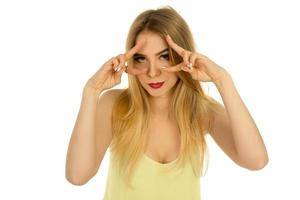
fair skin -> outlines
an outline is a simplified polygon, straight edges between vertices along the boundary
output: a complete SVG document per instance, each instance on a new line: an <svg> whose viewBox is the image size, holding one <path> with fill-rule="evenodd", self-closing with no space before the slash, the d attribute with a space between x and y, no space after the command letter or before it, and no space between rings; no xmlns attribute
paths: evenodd
<svg viewBox="0 0 300 200"><path fill-rule="evenodd" d="M218 108L219 112L214 115L214 122L209 132L212 137L224 152L237 164L248 169L253 170L261 169L267 164L268 160L267 150L257 127L253 119L239 95L236 89L232 79L228 72L223 68L215 63L206 56L197 52L190 52L179 46L168 36L164 39L153 33L146 32L139 35L137 40L142 39L150 40L146 47L140 49L148 59L143 59L143 66L149 70L144 73L139 74L138 78L145 89L151 95L153 110L156 116L163 116L169 108L169 104L171 96L170 90L175 84L178 78L175 74L171 74L182 70L190 74L194 80L206 82L213 82L219 91L225 106L218 104ZM167 61L161 61L153 54L162 49L166 49L168 44L175 52L183 58L183 62L171 67ZM147 83L154 81L161 81L169 78L170 80L166 86L160 90L151 90ZM158 121L162 126L162 121ZM169 156L164 155L165 159ZM161 109L165 112L160 112Z"/></svg>
<svg viewBox="0 0 300 200"><path fill-rule="evenodd" d="M112 140L112 129L110 125L113 103L122 91L117 89L109 90L100 95L103 91L111 88L120 83L122 73L126 72L137 77L144 89L150 94L152 113L150 124L150 136L148 145L145 153L154 160L161 163L171 162L178 157L180 140L178 125L167 115L172 92L178 78L175 72L182 71L190 74L194 80L214 83L222 98L224 105L218 104L218 112L214 114L211 129L207 130L218 145L236 164L251 170L257 170L263 168L268 162L268 154L262 138L256 125L240 96L229 73L206 56L197 52L190 52L177 45L170 37L162 38L155 34L144 32L138 36L135 46L127 52L112 58L103 64L99 70L89 79L84 88L81 105L71 137L66 160L66 177L72 184L83 185L97 173L105 153ZM174 66L170 66L167 60L167 56L154 55L170 46L184 61ZM146 59L138 59L144 61L134 66L125 66L126 61L130 59L137 54L143 54ZM151 89L147 84L153 81L165 81L164 86L157 90Z"/></svg>
<svg viewBox="0 0 300 200"><path fill-rule="evenodd" d="M84 87L80 107L72 133L67 151L65 171L66 179L71 183L75 185L83 185L93 177L97 172L107 149L110 144L112 139L111 116L113 103L119 94L120 90L113 89L113 90L108 90L118 84L121 82L121 76L125 69L125 61L131 58L139 49L143 44L143 42L137 44L128 51L115 57L113 57L104 63L88 80ZM126 72L136 75L144 71L128 67ZM107 90L101 94L105 90Z"/></svg>
<svg viewBox="0 0 300 200"><path fill-rule="evenodd" d="M150 95L150 99L152 112L153 116L161 118L168 118L167 114L169 109L170 101L172 95L171 90L177 82L178 78L177 74L173 72L169 72L161 70L161 66L170 67L168 55L168 45L166 41L162 39L159 35L149 32L141 32L137 38L137 42L142 40L146 40L146 44L134 55L134 66L139 69L146 69L146 72L141 74L137 75L137 77L143 87ZM148 83L157 82L161 82L164 81L163 86L159 89L154 89L149 86Z"/></svg>

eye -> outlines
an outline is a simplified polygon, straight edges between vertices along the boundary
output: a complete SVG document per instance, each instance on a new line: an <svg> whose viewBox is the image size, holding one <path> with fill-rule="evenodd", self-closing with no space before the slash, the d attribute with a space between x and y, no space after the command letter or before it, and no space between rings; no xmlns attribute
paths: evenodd
<svg viewBox="0 0 300 200"><path fill-rule="evenodd" d="M164 54L160 56L167 60L169 60L169 54Z"/></svg>
<svg viewBox="0 0 300 200"><path fill-rule="evenodd" d="M136 56L135 58L134 56L134 60L138 62L139 62L145 59L145 58L140 56Z"/></svg>

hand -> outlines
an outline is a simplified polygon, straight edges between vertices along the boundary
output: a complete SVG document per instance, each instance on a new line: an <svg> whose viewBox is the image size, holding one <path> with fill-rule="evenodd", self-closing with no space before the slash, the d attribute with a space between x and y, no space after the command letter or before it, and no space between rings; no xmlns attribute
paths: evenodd
<svg viewBox="0 0 300 200"><path fill-rule="evenodd" d="M204 82L212 82L216 83L219 79L221 79L223 75L227 73L225 69L219 66L208 58L208 57L199 53L186 50L179 46L173 41L169 35L166 35L166 40L170 47L183 58L183 62L180 63L174 66L162 68L162 69L166 71L173 72L182 70L186 72L190 73L193 79L196 80Z"/></svg>
<svg viewBox="0 0 300 200"><path fill-rule="evenodd" d="M132 48L124 54L121 54L117 56L112 58L103 64L101 68L89 79L85 87L91 88L97 90L101 90L108 89L113 87L121 82L121 76L124 71L133 75L137 75L144 72L146 70L137 69L133 67L128 67L127 60L131 58L141 47L145 44L146 40L143 40L138 43Z"/></svg>

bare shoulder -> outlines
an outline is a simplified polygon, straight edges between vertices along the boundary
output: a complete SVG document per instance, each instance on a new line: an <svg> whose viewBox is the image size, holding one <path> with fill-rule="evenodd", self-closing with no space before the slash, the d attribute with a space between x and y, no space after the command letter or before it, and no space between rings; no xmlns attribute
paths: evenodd
<svg viewBox="0 0 300 200"><path fill-rule="evenodd" d="M105 90L100 96L99 98L101 98L101 96L111 97L115 97L122 93L125 89L108 89L110 90Z"/></svg>
<svg viewBox="0 0 300 200"><path fill-rule="evenodd" d="M106 125L109 123L110 123L111 115L112 115L113 107L118 97L125 89L110 89L102 92L99 96L97 102L96 116L99 123L104 122L103 126L107 126L108 132L111 132L110 128L111 127ZM100 123L95 125L99 125L100 127Z"/></svg>
<svg viewBox="0 0 300 200"><path fill-rule="evenodd" d="M124 90L125 89L111 89L103 92L99 95L97 103L96 114L96 122L97 120L96 127L96 135L100 135L102 136L106 135L107 139L111 139L112 135L111 122L111 118L114 104L117 98Z"/></svg>
<svg viewBox="0 0 300 200"><path fill-rule="evenodd" d="M109 135L111 135L111 130L110 123L113 107L114 104L117 98L124 90L125 89L111 89L103 92L99 95L97 103L96 115L96 119L98 123L96 125L96 132L103 132L104 128L106 130Z"/></svg>
<svg viewBox="0 0 300 200"><path fill-rule="evenodd" d="M110 89L105 91L99 96L98 101L98 106L100 102L102 105L105 104L104 106L108 106L110 105L111 107L117 98L125 89Z"/></svg>

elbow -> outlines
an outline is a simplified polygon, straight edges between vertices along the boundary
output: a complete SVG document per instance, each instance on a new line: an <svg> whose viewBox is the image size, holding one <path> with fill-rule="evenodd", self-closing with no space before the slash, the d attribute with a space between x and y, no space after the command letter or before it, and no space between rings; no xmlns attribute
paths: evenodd
<svg viewBox="0 0 300 200"><path fill-rule="evenodd" d="M65 177L67 181L74 185L79 186L86 184L86 183L94 176L90 174L92 173L87 173L86 171L82 172L80 172L72 170L71 171L70 169L65 171Z"/></svg>
<svg viewBox="0 0 300 200"><path fill-rule="evenodd" d="M95 174L96 173L95 168L84 166L86 165L81 165L75 164L71 165L68 163L66 163L65 170L65 177L67 181L74 185L79 186L86 184Z"/></svg>
<svg viewBox="0 0 300 200"><path fill-rule="evenodd" d="M72 184L77 186L81 186L87 183L89 181L86 179L79 178L75 176L71 176L66 174L65 178L66 178L68 182Z"/></svg>
<svg viewBox="0 0 300 200"><path fill-rule="evenodd" d="M259 170L265 168L265 167L268 163L269 161L267 157L266 159L264 159L258 163L256 170Z"/></svg>
<svg viewBox="0 0 300 200"><path fill-rule="evenodd" d="M260 170L264 168L265 168L265 167L268 163L269 162L268 157L261 159L257 161L250 167L247 168L250 170L255 171Z"/></svg>
<svg viewBox="0 0 300 200"><path fill-rule="evenodd" d="M247 170L255 171L260 170L264 168L265 168L269 161L267 154L266 156L261 156L257 158L253 159L254 158L250 159L238 159L238 160L237 164L244 168L249 169Z"/></svg>

